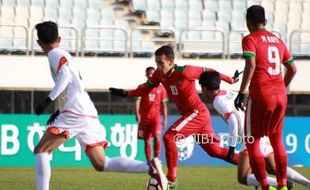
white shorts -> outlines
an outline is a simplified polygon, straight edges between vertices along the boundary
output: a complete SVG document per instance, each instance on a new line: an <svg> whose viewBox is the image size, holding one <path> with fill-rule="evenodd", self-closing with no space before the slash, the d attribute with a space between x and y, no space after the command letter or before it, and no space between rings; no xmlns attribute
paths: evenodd
<svg viewBox="0 0 310 190"><path fill-rule="evenodd" d="M81 146L85 148L85 150L92 147L97 146L103 146L105 149L108 144L106 140L106 132L104 127L102 126L97 117L81 116L74 114L68 112L59 114L53 123L49 125L47 130L52 133L56 135L64 135L67 140L75 136Z"/></svg>
<svg viewBox="0 0 310 190"><path fill-rule="evenodd" d="M262 154L265 157L263 158L267 158L272 152L273 154L273 149L270 142L269 138L266 136L262 137L261 136L260 143L260 150ZM245 149L246 151L246 147L244 144L243 147L242 147L240 152L244 151Z"/></svg>

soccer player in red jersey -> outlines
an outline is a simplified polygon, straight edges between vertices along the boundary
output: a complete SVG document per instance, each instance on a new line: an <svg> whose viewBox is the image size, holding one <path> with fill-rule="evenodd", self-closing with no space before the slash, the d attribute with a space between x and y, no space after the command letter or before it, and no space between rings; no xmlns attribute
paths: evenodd
<svg viewBox="0 0 310 190"><path fill-rule="evenodd" d="M264 8L258 5L254 5L247 9L246 20L250 34L242 39L243 54L246 63L245 65L244 74L239 93L235 100L235 105L237 109L243 109L243 102L245 91L250 82L249 93L249 98L247 104L245 127L245 135L254 137L254 143L246 143L249 154L251 167L263 190L272 189L267 180L265 168L265 161L259 149L259 139L265 135L269 137L274 151L276 166L276 173L278 185L278 189L286 189L287 157L284 145L282 141L282 137L283 121L287 105L287 101L286 88L293 78L296 72L296 67L290 54L283 41L265 29L266 21ZM281 68L282 63L287 69L283 81Z"/></svg>
<svg viewBox="0 0 310 190"><path fill-rule="evenodd" d="M160 154L160 146L161 148L160 140L160 136L162 127L167 125L167 107L166 103L168 100L166 91L162 85L157 86L159 87L153 88L151 92L140 97L136 101L136 116L139 123L138 138L144 139L144 148L147 161L151 161L152 157L151 139L154 138L154 157L159 158ZM155 71L155 67L147 67L145 72L147 79L151 78ZM161 112L163 116L163 126L161 123Z"/></svg>
<svg viewBox="0 0 310 190"><path fill-rule="evenodd" d="M111 93L122 96L141 96L150 92L155 87L161 83L166 89L169 99L175 103L182 116L168 129L163 138L165 146L168 171L167 177L170 183L169 188L174 190L176 187L178 152L177 150L176 141L187 137L191 135L196 135L196 140L199 144L210 156L225 160L230 162L236 164L238 159L238 155L234 154L227 159L228 149L219 146L219 139L214 133L211 125L210 112L200 98L195 86L195 80L198 80L201 73L207 70L211 72L215 70L214 69L187 65L181 66L174 64L174 54L173 49L169 46L163 46L155 51L155 61L158 67L153 75L146 83L141 85L136 90L127 91L122 89L110 88ZM229 77L220 73L220 79L232 84L235 83L238 79L239 74L237 71L233 77Z"/></svg>

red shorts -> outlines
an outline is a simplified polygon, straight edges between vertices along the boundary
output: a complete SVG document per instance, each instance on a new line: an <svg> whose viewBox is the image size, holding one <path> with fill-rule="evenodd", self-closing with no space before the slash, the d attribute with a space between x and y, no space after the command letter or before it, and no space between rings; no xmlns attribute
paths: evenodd
<svg viewBox="0 0 310 190"><path fill-rule="evenodd" d="M251 98L249 97L247 104L245 124L245 136L251 136L259 138L264 136L264 135L268 136L273 133L282 131L283 127L283 122L287 106L287 94L282 94L278 95L273 95Z"/></svg>
<svg viewBox="0 0 310 190"><path fill-rule="evenodd" d="M196 141L198 140L199 141L205 139L214 139L218 140L211 126L211 120L209 111L204 111L194 110L193 112L183 116L180 118L175 122L173 124L168 130L166 133L175 133L175 134L178 139L174 139L176 140L180 140L187 137L191 135L196 135Z"/></svg>
<svg viewBox="0 0 310 190"><path fill-rule="evenodd" d="M160 122L157 122L153 123L141 123L139 124L138 133L138 138L140 139L149 140L156 135L160 135L161 134L162 126Z"/></svg>

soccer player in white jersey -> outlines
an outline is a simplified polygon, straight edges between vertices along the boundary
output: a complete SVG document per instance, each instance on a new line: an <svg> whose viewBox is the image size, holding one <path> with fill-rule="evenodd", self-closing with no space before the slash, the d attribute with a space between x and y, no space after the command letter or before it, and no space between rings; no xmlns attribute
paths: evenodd
<svg viewBox="0 0 310 190"><path fill-rule="evenodd" d="M217 72L209 72L205 71L200 76L199 83L201 86L203 95L211 100L215 109L228 124L229 132L228 143L230 147L230 151L228 152L226 160L230 159L235 150L236 144L242 140L251 140L244 138L244 115L245 115L243 111L237 111L234 105L234 100L238 94L234 92L225 90L220 90L220 83L221 81ZM256 179L250 168L248 152L247 152L245 145L239 154L238 169L238 182L244 185L251 186L259 186L259 183ZM275 174L275 163L273 151L268 137L261 137L260 144L260 149L262 153L265 158L267 164L266 168L267 172L271 174ZM287 178L290 180L310 188L310 181L299 173L291 168L287 167ZM277 187L277 183L276 178L268 177L269 183L273 186ZM288 188L291 188L292 184L288 184Z"/></svg>
<svg viewBox="0 0 310 190"><path fill-rule="evenodd" d="M46 99L46 100L37 106L35 111L37 115L42 114L47 107L54 102L56 98L62 99L62 104L58 107L58 111L49 119L49 125L43 136L38 144L34 149L36 166L36 190L48 190L51 173L50 160L50 154L56 148L72 137L76 137L81 146L85 148L85 152L96 171L137 172L143 172L148 173L153 177L157 179L164 190L167 190L167 180L162 170L158 159L154 159L147 163L142 162L123 157L111 158L106 157L104 153L108 143L104 138L104 130L98 119L97 111L87 92L85 90L83 85L81 76L73 59L67 52L59 48L60 40L58 33L58 26L53 22L48 21L36 25L38 39L38 43L48 58L50 69L55 85Z"/></svg>

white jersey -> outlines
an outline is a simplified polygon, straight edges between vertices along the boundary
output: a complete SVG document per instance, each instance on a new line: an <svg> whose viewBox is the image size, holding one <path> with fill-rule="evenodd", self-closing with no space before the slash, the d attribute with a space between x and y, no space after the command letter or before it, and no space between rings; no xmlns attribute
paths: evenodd
<svg viewBox="0 0 310 190"><path fill-rule="evenodd" d="M237 93L230 91L220 90L216 97L215 97L213 101L213 105L216 110L222 117L226 122L229 118L232 113L236 116L238 128L234 130L233 126L229 125L229 131L231 136L229 144L231 146L236 146L237 137L243 137L244 125L244 121L245 113L241 111L237 111L234 105L234 101L237 95Z"/></svg>
<svg viewBox="0 0 310 190"><path fill-rule="evenodd" d="M55 48L48 52L48 59L52 76L55 83L55 85L49 95L49 98L54 101L57 97L58 103L58 109L62 112L67 112L78 115L82 116L86 116L97 117L97 111L87 92L85 90L80 73L75 62L73 60L70 54L63 50L58 48Z"/></svg>
<svg viewBox="0 0 310 190"><path fill-rule="evenodd" d="M220 90L216 97L215 97L213 101L213 105L216 110L228 124L230 136L229 141L229 146L231 146L235 147L237 142L237 138L240 137L243 139L244 135L244 124L245 114L244 112L240 110L241 111L236 110L235 106L234 105L234 101L237 96L237 93L230 91ZM262 153L264 157L267 157L273 150L270 144L269 138L265 136L260 139L260 148ZM231 115L233 115L236 117L231 117Z"/></svg>

